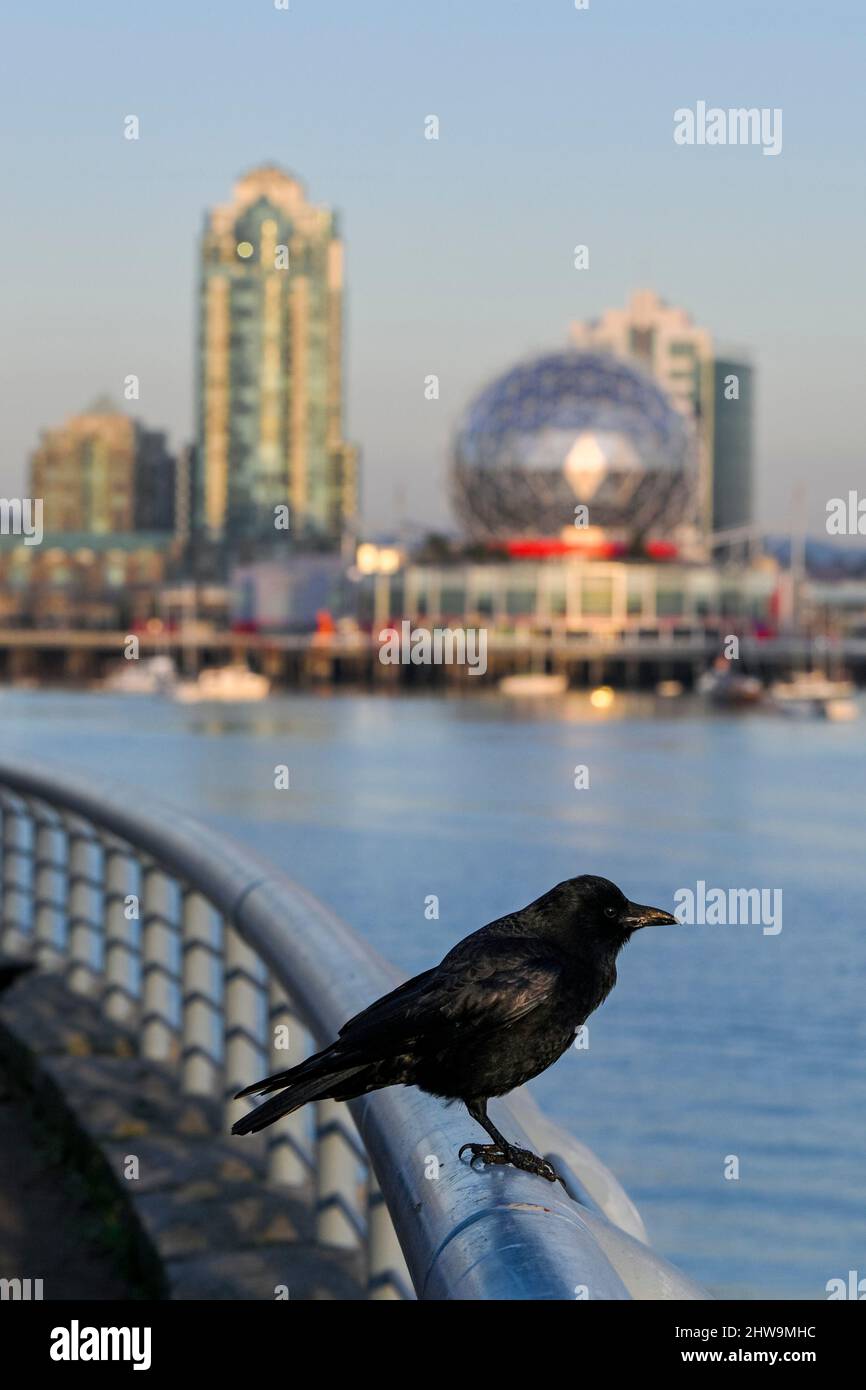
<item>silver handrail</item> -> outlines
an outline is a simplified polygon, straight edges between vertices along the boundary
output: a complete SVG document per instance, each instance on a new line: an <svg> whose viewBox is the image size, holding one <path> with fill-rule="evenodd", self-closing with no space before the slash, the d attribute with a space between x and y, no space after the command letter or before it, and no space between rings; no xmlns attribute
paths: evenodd
<svg viewBox="0 0 866 1390"><path fill-rule="evenodd" d="M320 1046L332 1040L342 1023L400 980L400 975L318 900L253 852L169 805L143 802L112 781L2 760L0 767L3 893L0 950L33 955L42 968L64 970L70 987L90 997L109 1017L138 1025L144 1056L177 1066L179 1089L191 1094L224 1095L226 1128L246 1107L232 1096L252 1079L286 1065L286 1053L273 1044L287 1025L294 1060L305 1029ZM312 1143L303 1113L285 1118L267 1132L269 1181L286 1184L313 1173L319 1241L366 1251L369 1297L443 1299L702 1298L703 1291L647 1248L641 1220L615 1179L591 1153L540 1114L528 1097L494 1103L495 1120L518 1142L558 1153L571 1193L514 1169L475 1171L456 1158L459 1145L472 1136L469 1117L411 1088L392 1088L352 1101L349 1106L319 1103Z"/></svg>

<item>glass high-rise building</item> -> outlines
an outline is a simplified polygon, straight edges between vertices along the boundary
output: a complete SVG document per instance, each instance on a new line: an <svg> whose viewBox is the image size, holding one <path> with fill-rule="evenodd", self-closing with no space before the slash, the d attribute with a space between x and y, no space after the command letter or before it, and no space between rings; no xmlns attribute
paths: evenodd
<svg viewBox="0 0 866 1390"><path fill-rule="evenodd" d="M753 367L744 361L718 357L714 362L713 425L713 529L719 531L748 525L752 521L753 457Z"/></svg>
<svg viewBox="0 0 866 1390"><path fill-rule="evenodd" d="M274 536L276 508L288 505L289 533L306 543L339 542L357 511L357 454L343 438L343 250L332 210L310 205L298 180L269 164L252 170L237 181L232 202L215 208L207 216L201 245L198 352L198 416L194 513L199 533L217 542Z"/></svg>

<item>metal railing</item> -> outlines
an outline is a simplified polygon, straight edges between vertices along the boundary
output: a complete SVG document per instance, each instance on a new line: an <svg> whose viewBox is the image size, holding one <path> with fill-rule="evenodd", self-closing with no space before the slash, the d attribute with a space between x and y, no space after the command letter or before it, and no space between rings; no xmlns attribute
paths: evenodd
<svg viewBox="0 0 866 1390"><path fill-rule="evenodd" d="M177 1068L178 1088L189 1095L222 1096L226 1131L247 1107L232 1096L250 1081L301 1059L310 1046L329 1043L345 1020L399 981L401 976L320 902L250 850L169 806L142 803L117 780L87 778L3 761L0 765L2 904L0 952L33 957L40 968L63 972L68 984L114 1021L136 1028L143 1057ZM313 1181L320 1243L364 1251L369 1298L461 1299L702 1298L703 1291L647 1248L640 1217L614 1178L590 1151L548 1121L524 1092L493 1105L493 1115L515 1140L554 1157L570 1192L513 1169L474 1171L456 1157L474 1127L460 1107L449 1108L412 1088L391 1088L346 1104L318 1102L312 1132L306 1111L285 1118L266 1131L268 1182L277 1186Z"/></svg>

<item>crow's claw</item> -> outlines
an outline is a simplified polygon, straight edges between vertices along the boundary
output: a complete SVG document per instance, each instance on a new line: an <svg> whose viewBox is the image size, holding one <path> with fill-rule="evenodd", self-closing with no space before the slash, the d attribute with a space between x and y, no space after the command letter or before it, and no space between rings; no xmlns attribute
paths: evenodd
<svg viewBox="0 0 866 1390"><path fill-rule="evenodd" d="M508 1164L510 1160L510 1151L506 1151L494 1144L468 1143L462 1145L458 1153L458 1158L462 1158L464 1151L470 1150L472 1154L470 1161L470 1166L474 1165L476 1159L480 1159L483 1164Z"/></svg>
<svg viewBox="0 0 866 1390"><path fill-rule="evenodd" d="M510 1146L504 1148L495 1144L467 1143L462 1145L458 1153L458 1158L462 1158L464 1152L469 1149L472 1155L470 1166L478 1159L485 1165L491 1164L500 1165L509 1164L519 1169L542 1177L551 1182L558 1181L565 1189L565 1184L550 1163L530 1151Z"/></svg>
<svg viewBox="0 0 866 1390"><path fill-rule="evenodd" d="M512 1165L520 1169L543 1177L550 1182L559 1181L564 1188L565 1185L551 1164L546 1160L527 1150L516 1148L511 1148L509 1154L509 1160Z"/></svg>

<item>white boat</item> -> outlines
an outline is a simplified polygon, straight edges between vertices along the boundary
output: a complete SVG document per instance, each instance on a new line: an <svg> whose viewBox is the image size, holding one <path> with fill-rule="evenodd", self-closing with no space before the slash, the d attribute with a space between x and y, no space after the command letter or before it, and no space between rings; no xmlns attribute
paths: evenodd
<svg viewBox="0 0 866 1390"><path fill-rule="evenodd" d="M851 697L854 692L853 682L846 680L834 680L820 672L812 671L796 673L790 680L775 682L771 688L774 698L781 700L824 700Z"/></svg>
<svg viewBox="0 0 866 1390"><path fill-rule="evenodd" d="M509 675L500 679L498 686L501 693L515 697L548 697L563 694L567 689L567 679L566 675L538 672Z"/></svg>
<svg viewBox="0 0 866 1390"><path fill-rule="evenodd" d="M853 682L843 679L833 679L819 671L797 672L788 680L775 682L771 688L771 695L778 709L793 716L821 717L834 721L846 721L858 718L858 710L853 698L855 691Z"/></svg>
<svg viewBox="0 0 866 1390"><path fill-rule="evenodd" d="M712 703L719 706L735 706L755 704L761 701L764 695L764 687L759 679L731 669L731 662L721 656L709 670L705 671L699 678L696 685L698 693L704 696Z"/></svg>
<svg viewBox="0 0 866 1390"><path fill-rule="evenodd" d="M262 700L270 694L270 680L263 675L253 672L242 661L221 667L204 668L195 680L178 681L173 693L175 699L182 703L215 702L246 702Z"/></svg>
<svg viewBox="0 0 866 1390"><path fill-rule="evenodd" d="M823 718L833 722L849 722L859 718L859 709L854 699L832 699L825 702L823 710Z"/></svg>
<svg viewBox="0 0 866 1390"><path fill-rule="evenodd" d="M125 659L104 679L101 689L110 693L141 695L163 695L172 693L177 682L177 675L172 658L166 655L158 655L142 659Z"/></svg>

